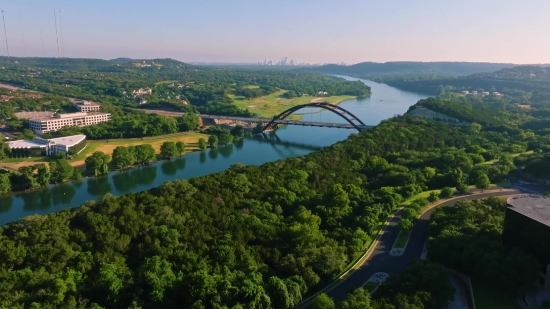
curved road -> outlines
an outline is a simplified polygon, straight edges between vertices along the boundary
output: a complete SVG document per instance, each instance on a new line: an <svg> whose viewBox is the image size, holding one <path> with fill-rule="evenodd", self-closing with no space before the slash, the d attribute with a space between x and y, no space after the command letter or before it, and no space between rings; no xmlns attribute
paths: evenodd
<svg viewBox="0 0 550 309"><path fill-rule="evenodd" d="M363 286L372 275L377 272L385 272L390 274L402 272L413 261L420 258L427 236L428 221L435 207L452 205L461 200L471 200L484 198L492 196L503 196L521 193L515 189L514 191L507 191L478 194L456 198L452 200L444 202L433 208L427 211L418 219L412 232L405 253L401 256L395 257L390 255L389 253L399 233L398 223L401 217L401 211L398 212L390 221L374 250L369 257L357 270L347 277L339 284L326 293L337 302L343 300L349 291Z"/></svg>

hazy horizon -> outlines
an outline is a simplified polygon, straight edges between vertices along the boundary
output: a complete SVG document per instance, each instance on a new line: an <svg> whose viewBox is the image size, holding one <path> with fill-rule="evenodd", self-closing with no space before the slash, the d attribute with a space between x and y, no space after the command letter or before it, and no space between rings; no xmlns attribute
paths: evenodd
<svg viewBox="0 0 550 309"><path fill-rule="evenodd" d="M216 0L205 1L191 0L186 1L164 0L151 3L142 0L98 1L84 3L65 0L45 1L35 0L21 1L7 0L3 5L10 55L21 57L58 57L54 12L56 8L59 55L72 58L112 59L122 57L137 59L170 58L185 62L254 64L267 58L274 61L287 57L296 61L312 63L346 63L411 61L434 62L482 62L524 64L550 64L550 42L543 38L544 29L550 29L550 20L545 15L550 9L550 2L537 1L527 2L486 0L482 1L465 0L458 3L431 0L416 2L397 0L380 3L372 1L319 1L305 0L297 2L268 0L259 2L243 0L228 1ZM7 56L5 40L3 36L0 45L0 55Z"/></svg>

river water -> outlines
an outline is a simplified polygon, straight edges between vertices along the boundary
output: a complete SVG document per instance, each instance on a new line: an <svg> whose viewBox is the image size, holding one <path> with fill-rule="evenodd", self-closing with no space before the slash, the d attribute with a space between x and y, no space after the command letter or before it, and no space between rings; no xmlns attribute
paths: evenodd
<svg viewBox="0 0 550 309"><path fill-rule="evenodd" d="M208 149L203 152L193 152L182 157L120 172L112 172L105 176L88 178L37 190L0 196L0 224L2 225L29 215L50 213L77 206L89 200L96 200L108 193L118 195L150 189L168 181L197 177L225 170L235 163L250 165L258 165L271 161L304 155L343 140L356 130L345 129L293 126L285 126L276 131L276 136L258 137L248 139L212 150ZM419 100L429 96L403 91L387 85L365 80L361 80L371 87L373 93L370 97L342 102L340 106L357 116L367 125L375 125L386 119L406 112L408 108ZM303 121L346 123L344 119L331 112L311 108L298 111L304 112ZM351 80L359 80L355 78L339 76Z"/></svg>

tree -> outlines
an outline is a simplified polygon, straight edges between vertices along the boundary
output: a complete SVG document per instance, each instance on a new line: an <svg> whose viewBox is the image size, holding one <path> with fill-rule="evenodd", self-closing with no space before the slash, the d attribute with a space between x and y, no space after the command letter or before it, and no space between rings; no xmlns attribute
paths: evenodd
<svg viewBox="0 0 550 309"><path fill-rule="evenodd" d="M315 309L334 309L335 305L333 299L328 296L328 295L324 293L319 293L313 300L310 308Z"/></svg>
<svg viewBox="0 0 550 309"><path fill-rule="evenodd" d="M413 220L412 220L409 218L402 218L398 224L399 228L403 231L408 231L412 230L412 229L414 225Z"/></svg>
<svg viewBox="0 0 550 309"><path fill-rule="evenodd" d="M450 187L444 187L441 191L441 197L444 198L448 198L452 197L453 193L453 189Z"/></svg>
<svg viewBox="0 0 550 309"><path fill-rule="evenodd" d="M457 188L456 186L458 192L462 193L466 193L468 189L468 187L466 183L462 182L460 182L457 186Z"/></svg>
<svg viewBox="0 0 550 309"><path fill-rule="evenodd" d="M224 145L229 143L233 141L233 135L227 130L225 131L223 131L218 137L218 143Z"/></svg>
<svg viewBox="0 0 550 309"><path fill-rule="evenodd" d="M205 139L204 138L200 138L198 141L198 143L199 149L204 150L207 148L207 143Z"/></svg>
<svg viewBox="0 0 550 309"><path fill-rule="evenodd" d="M73 173L71 177L71 180L77 180L82 178L82 174L79 168L75 167L73 167Z"/></svg>
<svg viewBox="0 0 550 309"><path fill-rule="evenodd" d="M231 134L232 135L238 138L242 138L244 135L244 130L243 126L239 125L236 125L236 126L232 128L230 132Z"/></svg>
<svg viewBox="0 0 550 309"><path fill-rule="evenodd" d="M213 135L210 135L208 139L209 146L212 148L217 148L218 143L218 139L217 136Z"/></svg>
<svg viewBox="0 0 550 309"><path fill-rule="evenodd" d="M435 191L431 191L433 192L430 192L429 197L432 202L437 201L439 198L439 192Z"/></svg>
<svg viewBox="0 0 550 309"><path fill-rule="evenodd" d="M51 180L54 183L61 183L66 181L72 178L74 174L74 169L66 159L59 159L48 163L50 164Z"/></svg>
<svg viewBox="0 0 550 309"><path fill-rule="evenodd" d="M177 151L180 156L184 154L182 153L185 153L185 146L184 142L180 141L176 142Z"/></svg>
<svg viewBox="0 0 550 309"><path fill-rule="evenodd" d="M373 309L371 302L371 298L370 294L366 289L362 288L358 288L347 294L344 300L339 304L339 308L344 309Z"/></svg>
<svg viewBox="0 0 550 309"><path fill-rule="evenodd" d="M95 285L106 293L107 299L116 303L118 299L119 292L124 286L124 277L121 272L115 264L103 263L100 268L98 276L94 282Z"/></svg>
<svg viewBox="0 0 550 309"><path fill-rule="evenodd" d="M161 145L160 149L160 153L161 157L165 159L169 159L176 156L178 153L178 149L175 143L173 142L165 142Z"/></svg>
<svg viewBox="0 0 550 309"><path fill-rule="evenodd" d="M123 169L133 165L136 161L136 157L134 149L134 147L129 147L119 146L114 149L114 150L112 154L112 163L115 167L119 169Z"/></svg>
<svg viewBox="0 0 550 309"><path fill-rule="evenodd" d="M490 186L490 181L486 173L480 173L477 177L475 183L476 188L481 189L482 191L489 188Z"/></svg>
<svg viewBox="0 0 550 309"><path fill-rule="evenodd" d="M158 256L154 256L146 259L139 272L142 279L146 286L148 286L150 299L155 302L161 302L163 299L165 290L171 288L176 280L176 276L172 271L170 262L167 261Z"/></svg>
<svg viewBox="0 0 550 309"><path fill-rule="evenodd" d="M136 163L141 164L148 164L153 161L156 160L156 156L155 149L149 144L143 144L135 146L134 151L135 153Z"/></svg>
<svg viewBox="0 0 550 309"><path fill-rule="evenodd" d="M198 115L193 113L187 113L178 119L180 131L193 131L198 129L200 125L200 121Z"/></svg>
<svg viewBox="0 0 550 309"><path fill-rule="evenodd" d="M31 130L27 129L24 129L23 132L23 138L27 140L31 140L35 137L36 137L35 133Z"/></svg>
<svg viewBox="0 0 550 309"><path fill-rule="evenodd" d="M38 184L42 187L48 186L50 182L51 174L45 164L36 164L34 167L36 168L37 172L36 176Z"/></svg>
<svg viewBox="0 0 550 309"><path fill-rule="evenodd" d="M0 132L0 160L7 158L8 154L9 154L10 148L8 147L8 143L5 142L4 134L3 136Z"/></svg>
<svg viewBox="0 0 550 309"><path fill-rule="evenodd" d="M108 166L110 161L111 161L110 156L100 151L96 151L90 156L85 159L86 169L89 173L91 173L96 176L107 174L109 170Z"/></svg>
<svg viewBox="0 0 550 309"><path fill-rule="evenodd" d="M0 194L3 194L9 192L11 189L11 185L10 181L9 174L5 173L1 173L3 174L0 174Z"/></svg>
<svg viewBox="0 0 550 309"><path fill-rule="evenodd" d="M480 133L482 128L481 124L477 123L471 123L468 127L468 131L473 134L478 134Z"/></svg>

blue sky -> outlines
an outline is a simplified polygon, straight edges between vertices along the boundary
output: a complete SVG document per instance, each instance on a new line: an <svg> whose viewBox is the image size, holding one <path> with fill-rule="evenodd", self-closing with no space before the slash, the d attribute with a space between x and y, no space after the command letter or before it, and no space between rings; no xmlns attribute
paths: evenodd
<svg viewBox="0 0 550 309"><path fill-rule="evenodd" d="M529 63L550 63L550 0L463 0L457 1L435 0L278 0L158 0L154 1L136 0L3 0L0 6L4 11L11 55L20 56L57 56L53 8L58 11L59 37L63 31L63 48L65 56L108 59L119 57L146 58L172 58L184 61L227 62L255 62L266 58L277 60L285 56L300 61L313 62L412 61L475 61ZM6 55L4 37L0 41L0 55Z"/></svg>

